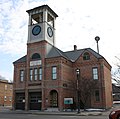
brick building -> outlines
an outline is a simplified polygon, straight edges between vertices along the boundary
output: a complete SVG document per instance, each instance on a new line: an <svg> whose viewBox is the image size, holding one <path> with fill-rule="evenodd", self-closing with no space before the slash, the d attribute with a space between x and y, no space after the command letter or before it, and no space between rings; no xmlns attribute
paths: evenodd
<svg viewBox="0 0 120 119"><path fill-rule="evenodd" d="M97 82L97 86L91 94L89 98L87 107L100 108L110 108L112 105L112 96L111 73L111 67L104 57L99 54L90 48L81 49L77 49L77 45L74 45L74 50L70 51L64 52L56 47L55 46L55 20L58 16L49 6L43 5L27 11L29 15L28 33L27 50L27 54L13 63L14 65L14 96L13 107L14 109L33 110L44 110L55 109L62 110L71 104L74 106L74 104L77 104L77 96L76 89L74 85L77 80L76 69L79 69L81 77L85 77L96 82ZM70 102L72 102L66 105L66 100Z"/></svg>
<svg viewBox="0 0 120 119"><path fill-rule="evenodd" d="M112 84L113 96L113 101L119 101L120 99L120 86L115 84Z"/></svg>
<svg viewBox="0 0 120 119"><path fill-rule="evenodd" d="M4 80L0 79L0 106L12 106L12 102L13 88L13 83L8 82L8 80Z"/></svg>

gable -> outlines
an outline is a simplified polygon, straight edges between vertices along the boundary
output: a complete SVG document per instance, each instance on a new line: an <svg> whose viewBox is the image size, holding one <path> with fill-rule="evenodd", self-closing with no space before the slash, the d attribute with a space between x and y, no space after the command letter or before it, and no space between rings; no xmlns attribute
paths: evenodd
<svg viewBox="0 0 120 119"><path fill-rule="evenodd" d="M91 54L98 59L100 58L104 58L102 56L90 48L86 48L86 49L75 50L67 52L65 52L65 55L73 62L74 62L82 56L83 56L84 53L87 52Z"/></svg>

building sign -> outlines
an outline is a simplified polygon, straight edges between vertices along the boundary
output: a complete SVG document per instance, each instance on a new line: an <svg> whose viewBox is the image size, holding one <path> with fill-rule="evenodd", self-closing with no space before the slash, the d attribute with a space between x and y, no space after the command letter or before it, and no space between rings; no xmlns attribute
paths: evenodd
<svg viewBox="0 0 120 119"><path fill-rule="evenodd" d="M30 61L30 66L34 66L41 65L41 60L36 60L38 61Z"/></svg>
<svg viewBox="0 0 120 119"><path fill-rule="evenodd" d="M64 98L64 104L73 104L73 98Z"/></svg>

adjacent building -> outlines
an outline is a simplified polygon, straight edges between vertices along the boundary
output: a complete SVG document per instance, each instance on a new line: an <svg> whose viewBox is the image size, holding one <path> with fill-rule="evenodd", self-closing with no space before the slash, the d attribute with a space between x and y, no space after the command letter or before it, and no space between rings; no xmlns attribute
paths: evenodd
<svg viewBox="0 0 120 119"><path fill-rule="evenodd" d="M120 85L114 84L112 84L113 96L113 101L120 101Z"/></svg>
<svg viewBox="0 0 120 119"><path fill-rule="evenodd" d="M104 57L90 48L81 49L77 49L77 47L75 44L72 51L68 51L64 52L55 46L55 21L58 16L48 5L44 5L26 11L29 16L28 31L27 54L14 62L14 73L13 96L13 109L34 110L47 110L51 109L62 110L71 105L75 108L77 104L78 105L76 88L77 84L77 79L79 78L79 84L80 82L80 77L83 77L93 81L97 82L97 85L91 93L87 102L87 107L100 108L110 108L112 105L112 95L111 72L111 66ZM75 74L77 69L79 69L79 77ZM84 88L87 85L83 85ZM82 99L79 100L82 102ZM82 87L78 87L79 89Z"/></svg>
<svg viewBox="0 0 120 119"><path fill-rule="evenodd" d="M12 106L12 101L13 87L13 83L8 82L8 80L5 80L1 79L0 82L0 106Z"/></svg>

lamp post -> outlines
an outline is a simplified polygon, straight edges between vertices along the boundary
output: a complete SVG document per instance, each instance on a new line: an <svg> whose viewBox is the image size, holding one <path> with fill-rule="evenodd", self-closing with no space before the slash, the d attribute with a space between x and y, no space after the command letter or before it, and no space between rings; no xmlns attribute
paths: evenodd
<svg viewBox="0 0 120 119"><path fill-rule="evenodd" d="M80 113L80 98L79 87L79 83L80 73L80 69L76 69L77 81L77 98L78 108L78 112L76 113Z"/></svg>
<svg viewBox="0 0 120 119"><path fill-rule="evenodd" d="M95 39L97 43L97 49L99 55L99 47L98 42L100 39L100 37L98 36L96 36Z"/></svg>

